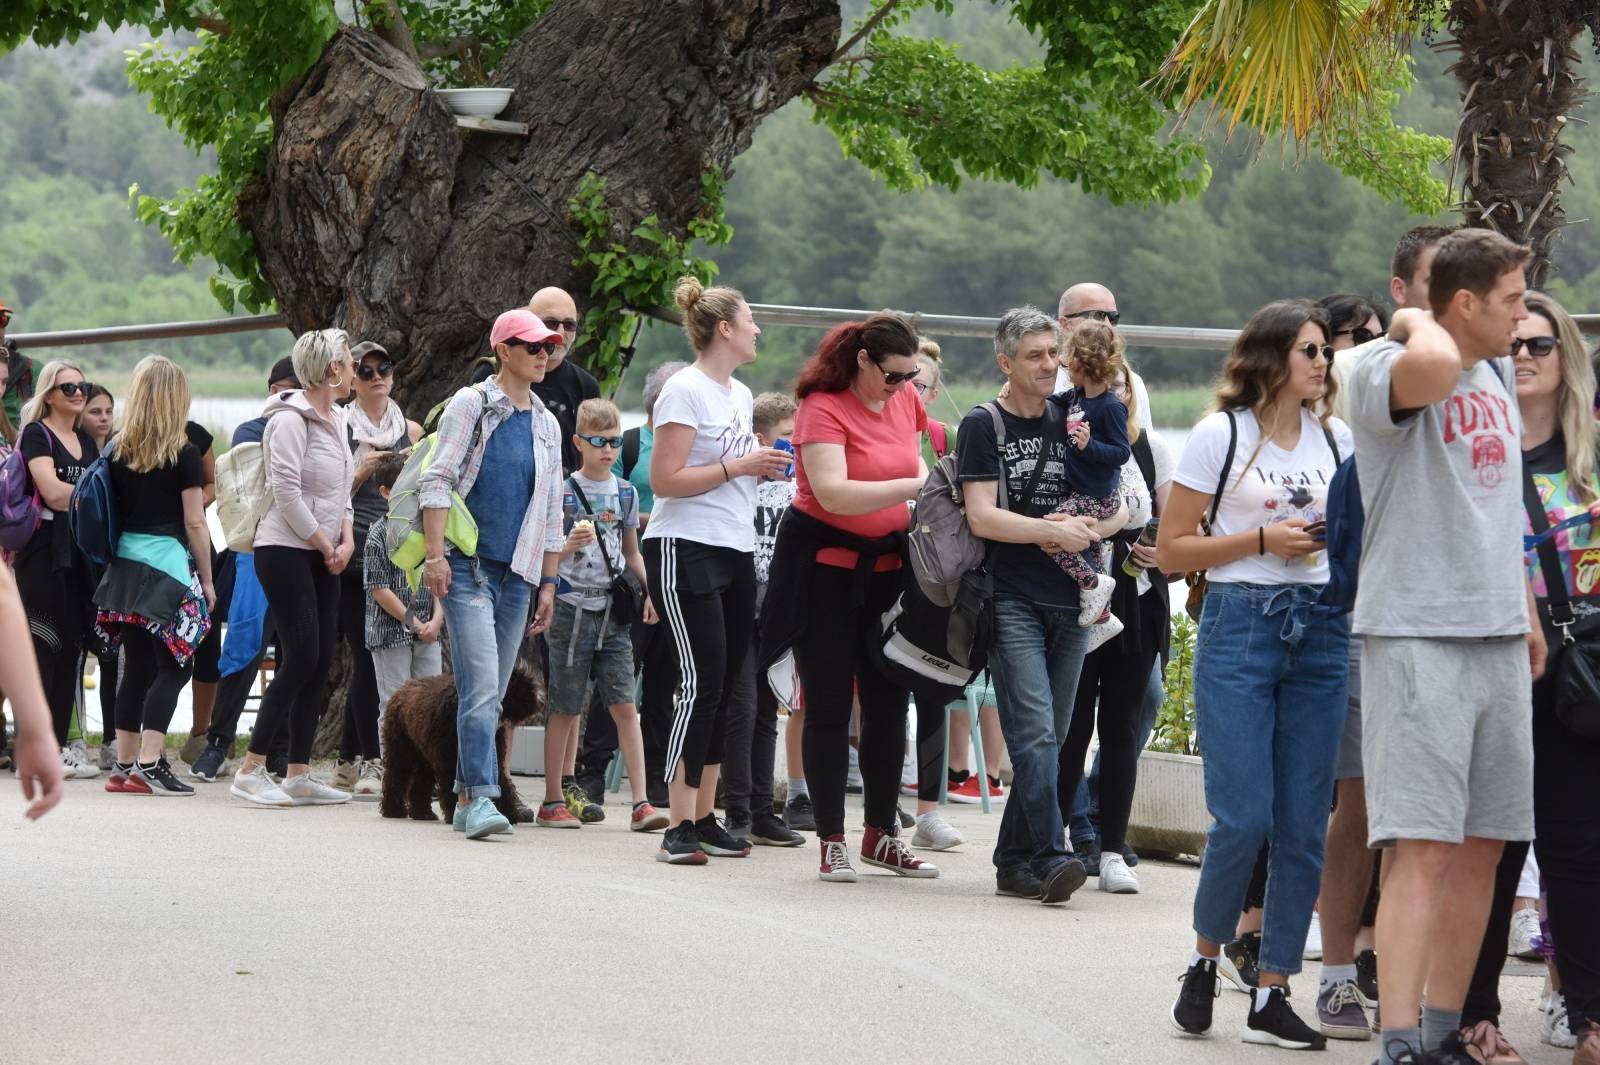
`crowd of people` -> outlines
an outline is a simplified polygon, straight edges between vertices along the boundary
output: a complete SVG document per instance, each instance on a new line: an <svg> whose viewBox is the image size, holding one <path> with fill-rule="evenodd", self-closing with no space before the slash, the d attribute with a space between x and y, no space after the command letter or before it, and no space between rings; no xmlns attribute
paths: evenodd
<svg viewBox="0 0 1600 1065"><path fill-rule="evenodd" d="M0 437L36 499L37 524L0 570L1 681L17 719L14 760L36 817L59 797L62 778L98 776L81 741L84 656L100 661L108 791L178 797L225 775L250 680L270 647L276 663L229 791L244 803L288 807L347 803L381 790L383 709L402 684L450 669L458 700L455 828L471 841L513 832L517 821L570 830L605 821L606 771L619 758L631 783L630 830L660 833L655 859L684 866L817 840L821 881L856 882L858 864L916 880L940 875L926 856L965 842L941 811L941 792L1004 804L993 860L997 895L1058 905L1089 880L1117 896L1140 891L1127 831L1140 753L1163 699L1174 579L1191 578L1194 710L1211 824L1193 902L1194 939L1169 1019L1183 1036L1209 1036L1221 987L1250 994L1244 1041L1295 1050L1377 1035L1380 1065L1521 1061L1500 1030L1498 979L1514 932L1550 966L1543 1035L1582 1065L1600 1065L1600 774L1600 698L1585 653L1598 637L1596 371L1577 324L1553 299L1525 288L1526 249L1490 231L1419 226L1402 236L1391 264L1392 311L1353 294L1271 301L1245 322L1180 456L1151 428L1146 387L1128 363L1114 294L1089 282L1066 289L1053 316L1029 306L1006 311L994 335L999 395L947 427L929 413L943 386L939 347L892 313L835 326L786 392L754 396L736 372L757 358L761 330L740 292L683 279L676 295L694 360L657 367L644 384L645 425L624 432L620 411L568 354L580 324L573 298L553 288L498 316L469 380L438 412L431 436L390 397L396 365L384 348L330 328L306 333L270 374L264 415L234 432L233 447L259 445L265 487L248 550L214 553L205 513L222 486L181 369L158 355L139 362L115 433L113 398L69 362L9 358ZM983 762L945 771L952 691L889 667L881 652L885 622L923 599L907 541L932 468L949 469L990 592L982 606L995 737ZM544 795L536 808L501 809L499 709L525 639L537 639L545 669ZM119 530L113 557L97 566L74 539L68 507L98 467L109 479ZM311 773L311 753L341 633L352 662L333 779ZM182 688L193 681L196 725L179 774L164 742ZM1310 1022L1290 1004L1289 982L1309 956L1323 963ZM863 825L852 849L846 795L860 793ZM409 534L421 545L409 569L397 545ZM781 711L786 779L775 781Z"/></svg>

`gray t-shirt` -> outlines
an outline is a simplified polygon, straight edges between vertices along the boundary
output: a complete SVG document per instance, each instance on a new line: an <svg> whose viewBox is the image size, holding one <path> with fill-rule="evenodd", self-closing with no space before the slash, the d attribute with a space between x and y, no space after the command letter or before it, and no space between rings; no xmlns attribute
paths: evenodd
<svg viewBox="0 0 1600 1065"><path fill-rule="evenodd" d="M1481 363L1464 372L1451 397L1396 420L1389 411L1392 367L1404 348L1393 341L1372 345L1350 378L1350 409L1365 518L1363 545L1353 629L1357 634L1393 637L1477 638L1519 635L1529 630L1522 546L1523 525L1520 422L1509 358Z"/></svg>
<svg viewBox="0 0 1600 1065"><path fill-rule="evenodd" d="M611 474L604 482L591 480L575 472L563 485L564 528L569 535L577 520L591 521L609 556L610 570L598 543L592 543L560 562L558 575L568 586L558 596L563 600L586 611L602 611L606 608L613 572L619 575L626 565L622 544L624 530L637 529L639 524L638 495L632 484ZM572 487L574 482L581 488L592 514L580 503Z"/></svg>

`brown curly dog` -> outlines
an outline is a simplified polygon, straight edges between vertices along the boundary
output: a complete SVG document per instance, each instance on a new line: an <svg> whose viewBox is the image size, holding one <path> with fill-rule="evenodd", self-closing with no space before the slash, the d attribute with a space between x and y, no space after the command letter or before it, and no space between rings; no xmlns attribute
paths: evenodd
<svg viewBox="0 0 1600 1065"><path fill-rule="evenodd" d="M444 820L451 821L459 798L453 789L457 764L457 692L451 674L408 681L390 699L383 718L383 786L380 809L383 817L435 821L431 800L437 797ZM518 794L507 767L511 729L532 719L544 706L545 682L539 656L532 640L524 641L502 702L497 742L501 795L494 804L512 823L517 823Z"/></svg>

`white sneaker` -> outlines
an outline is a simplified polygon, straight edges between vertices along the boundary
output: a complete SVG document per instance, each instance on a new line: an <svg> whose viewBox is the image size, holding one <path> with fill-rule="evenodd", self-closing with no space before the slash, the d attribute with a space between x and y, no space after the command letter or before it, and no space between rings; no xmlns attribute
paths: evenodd
<svg viewBox="0 0 1600 1065"><path fill-rule="evenodd" d="M282 784L282 792L290 798L293 805L332 805L345 803L351 800L353 794L334 788L307 773L287 777Z"/></svg>
<svg viewBox="0 0 1600 1065"><path fill-rule="evenodd" d="M1104 892L1118 894L1136 894L1140 890L1137 878L1128 867L1124 857L1118 853L1108 853L1102 852L1099 865L1099 889Z"/></svg>
<svg viewBox="0 0 1600 1065"><path fill-rule="evenodd" d="M1090 653L1106 642L1114 638L1123 631L1124 625L1115 615L1111 615L1105 622L1092 625L1089 630L1085 653Z"/></svg>
<svg viewBox="0 0 1600 1065"><path fill-rule="evenodd" d="M248 771L242 767L235 775L230 788L230 795L260 805L272 807L287 807L295 805L295 801L276 784L264 764L260 764Z"/></svg>
<svg viewBox="0 0 1600 1065"><path fill-rule="evenodd" d="M60 748L65 778L70 779L91 779L99 776L101 771L97 766L80 757L79 753L73 745Z"/></svg>
<svg viewBox="0 0 1600 1065"><path fill-rule="evenodd" d="M365 759L360 762L358 778L352 790L352 797L357 801L377 801L381 798L383 771L382 762L378 759Z"/></svg>
<svg viewBox="0 0 1600 1065"><path fill-rule="evenodd" d="M1507 953L1511 956L1527 960L1538 960L1540 955L1533 945L1534 937L1540 934L1540 924L1536 908L1526 907L1514 910L1511 920Z"/></svg>
<svg viewBox="0 0 1600 1065"><path fill-rule="evenodd" d="M1309 960L1320 960L1323 955L1322 939L1319 914L1314 911L1312 915L1302 957Z"/></svg>
<svg viewBox="0 0 1600 1065"><path fill-rule="evenodd" d="M852 744L848 749L848 762L846 788L847 794L861 794L864 789L863 777L860 771L858 749Z"/></svg>
<svg viewBox="0 0 1600 1065"><path fill-rule="evenodd" d="M915 793L918 783L918 769L909 751L903 760L901 782L901 789L903 793L908 789Z"/></svg>
<svg viewBox="0 0 1600 1065"><path fill-rule="evenodd" d="M911 841L914 848L942 851L964 844L965 840L961 833L946 821L937 810L916 818L916 828Z"/></svg>
<svg viewBox="0 0 1600 1065"><path fill-rule="evenodd" d="M1548 1045L1563 1049L1575 1049L1577 1042L1575 1035L1571 1032L1569 1018L1564 998L1561 993L1552 991L1548 996L1541 1000L1541 1041Z"/></svg>
<svg viewBox="0 0 1600 1065"><path fill-rule="evenodd" d="M1090 626L1096 623L1109 603L1115 588L1115 581L1107 574L1098 574L1094 590L1081 592L1081 604L1078 622L1080 626Z"/></svg>

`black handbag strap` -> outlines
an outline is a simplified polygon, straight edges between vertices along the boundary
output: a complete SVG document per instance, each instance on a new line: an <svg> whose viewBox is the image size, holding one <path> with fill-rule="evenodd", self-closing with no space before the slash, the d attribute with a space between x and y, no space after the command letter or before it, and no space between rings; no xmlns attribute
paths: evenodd
<svg viewBox="0 0 1600 1065"><path fill-rule="evenodd" d="M597 529L596 538L609 579L614 582L618 575L611 562L604 540L603 530ZM577 484L574 477L569 476L568 483L585 512L589 517L597 517L583 491Z"/></svg>
<svg viewBox="0 0 1600 1065"><path fill-rule="evenodd" d="M1545 579L1547 598L1546 608L1552 622L1562 630L1564 645L1574 642L1570 629L1575 619L1559 559L1553 538L1544 535L1550 529L1547 515L1532 474L1525 462L1523 468L1523 484L1524 504L1533 533L1539 537L1536 550Z"/></svg>
<svg viewBox="0 0 1600 1065"><path fill-rule="evenodd" d="M1234 413L1230 410L1225 412L1229 423L1229 442L1216 489L1214 493L1206 522L1206 534L1211 535L1210 529L1215 523L1220 504L1225 494L1227 481L1236 452L1238 440L1238 428Z"/></svg>
<svg viewBox="0 0 1600 1065"><path fill-rule="evenodd" d="M1041 480L1043 471L1048 460L1051 430L1057 424L1052 415L1053 404L1046 400L1041 438L1040 457L1025 484L1019 497L1020 506L1026 507ZM991 415L996 433L1000 477L998 502L1001 509L1011 510L1005 467L1004 447L1006 438L1001 410L998 401L991 401L983 405Z"/></svg>

